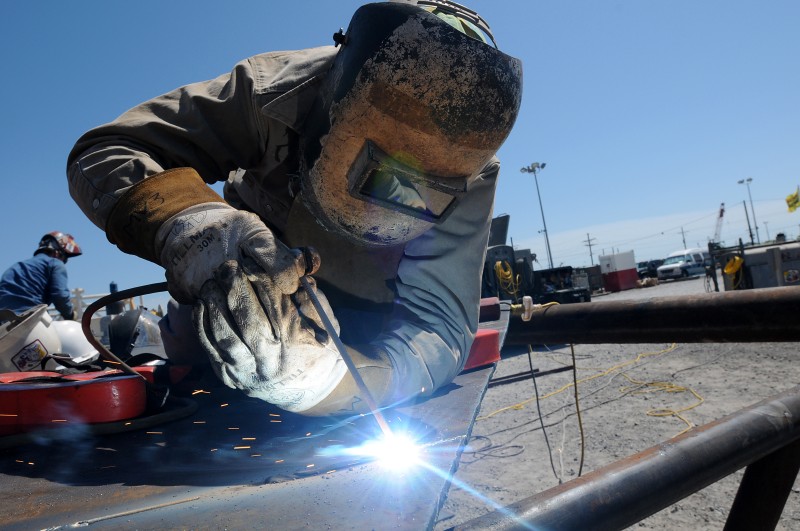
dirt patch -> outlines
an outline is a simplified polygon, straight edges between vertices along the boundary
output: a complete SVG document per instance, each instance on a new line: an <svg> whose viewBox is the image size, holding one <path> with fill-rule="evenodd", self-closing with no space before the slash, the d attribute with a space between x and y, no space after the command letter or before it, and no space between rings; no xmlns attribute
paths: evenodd
<svg viewBox="0 0 800 531"><path fill-rule="evenodd" d="M583 474L672 438L693 426L703 425L794 386L800 381L800 366L797 362L797 345L793 343L704 344L576 345L575 350L579 397L585 436ZM436 529L446 529L494 510L489 501L504 506L578 477L581 456L581 439L575 409L571 370L537 378L539 409L531 379L489 388L470 440ZM741 477L740 471L635 525L630 529L722 529ZM536 347L529 361L527 348L505 349L494 378L520 373L534 367L544 372L573 364L570 345ZM704 279L696 278L612 294L596 300L617 300L705 293ZM800 482L795 483L777 530L800 529ZM545 427L543 434L538 408Z"/></svg>

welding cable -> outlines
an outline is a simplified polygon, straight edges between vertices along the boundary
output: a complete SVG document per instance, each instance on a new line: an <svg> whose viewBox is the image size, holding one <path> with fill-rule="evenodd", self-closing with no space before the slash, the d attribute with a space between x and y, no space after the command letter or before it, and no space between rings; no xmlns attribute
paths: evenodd
<svg viewBox="0 0 800 531"><path fill-rule="evenodd" d="M136 287L116 292L100 298L87 307L81 319L81 326L84 336L106 362L119 368L122 372L139 377L144 381L148 407L160 408L165 405L170 392L169 387L158 387L147 380L145 376L135 370L119 358L94 337L91 331L91 318L97 310L110 304L128 298L166 291L169 285L165 282Z"/></svg>
<svg viewBox="0 0 800 531"><path fill-rule="evenodd" d="M116 365L125 373L143 378L146 381L145 377L126 364L95 338L91 331L91 319L95 312L108 305L121 300L149 294L167 291L169 285L165 282L160 283L150 284L112 293L98 299L86 308L81 319L81 324L82 330L86 338L89 342L100 354L102 358L111 364Z"/></svg>
<svg viewBox="0 0 800 531"><path fill-rule="evenodd" d="M559 485L563 483L561 478L556 471L552 455L552 451L546 431L543 417L540 405L538 387L532 361L532 349L531 345L528 345L528 357L531 373L531 379L533 383L537 409L543 435L548 452L549 459L553 473L558 482Z"/></svg>
<svg viewBox="0 0 800 531"><path fill-rule="evenodd" d="M512 458L522 454L524 451L524 445L507 445L505 444L495 445L488 436L474 435L470 437L469 444L463 452L460 464L467 465L473 464L487 457L498 459ZM481 448L473 448L473 442L482 440L486 442ZM467 460L464 456L474 456L473 460Z"/></svg>
<svg viewBox="0 0 800 531"><path fill-rule="evenodd" d="M579 380L575 383L584 383L609 374L620 369L638 362L646 358L671 352L677 348L677 343L672 343L671 347L658 351L640 353L636 358L619 364L588 377ZM519 409L534 400L534 397L515 404L498 409L484 416L478 417L476 421L484 420L502 412L513 409ZM572 381L562 387L541 397L542 400L551 397L568 389L574 385Z"/></svg>
<svg viewBox="0 0 800 531"><path fill-rule="evenodd" d="M573 385L575 402L575 406L579 429L581 445L580 446L580 457L579 468L577 476L581 478L584 463L585 451L585 438L581 412L579 403L577 374L575 353L573 344L570 344L572 363Z"/></svg>

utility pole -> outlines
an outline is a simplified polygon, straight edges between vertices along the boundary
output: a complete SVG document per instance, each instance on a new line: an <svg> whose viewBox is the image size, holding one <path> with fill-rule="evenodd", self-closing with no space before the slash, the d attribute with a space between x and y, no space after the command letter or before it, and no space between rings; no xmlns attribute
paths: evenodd
<svg viewBox="0 0 800 531"><path fill-rule="evenodd" d="M743 201L743 204L747 222L748 229L750 236L751 241L751 245L755 245L754 237L752 229L750 223L749 216L746 204L746 201Z"/></svg>
<svg viewBox="0 0 800 531"><path fill-rule="evenodd" d="M764 221L764 223L766 231L767 241L771 240L770 239L770 237L768 227L768 221Z"/></svg>
<svg viewBox="0 0 800 531"><path fill-rule="evenodd" d="M541 196L540 194L537 175L540 170L545 168L546 163L533 162L530 166L521 168L521 173L533 173L540 207L543 224L543 228L542 232L544 233L547 253L548 257L549 268L552 269L553 265L552 255L550 247L549 238L545 218Z"/></svg>
<svg viewBox="0 0 800 531"><path fill-rule="evenodd" d="M685 249L687 248L686 246L685 233L683 227L681 227L681 231L683 244L683 248Z"/></svg>
<svg viewBox="0 0 800 531"><path fill-rule="evenodd" d="M588 239L584 240L585 245L589 247L590 259L591 265L594 266L593 262L592 245L596 238L590 238L590 236L588 232L587 234L587 238Z"/></svg>

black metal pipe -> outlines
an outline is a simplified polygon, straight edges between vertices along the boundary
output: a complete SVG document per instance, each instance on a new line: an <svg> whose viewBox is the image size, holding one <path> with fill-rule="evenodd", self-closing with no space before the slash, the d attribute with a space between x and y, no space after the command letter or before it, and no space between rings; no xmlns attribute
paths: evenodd
<svg viewBox="0 0 800 531"><path fill-rule="evenodd" d="M779 521L784 507L800 469L800 440L790 444L750 465L746 469L727 519L724 531L749 531L757 529L775 529Z"/></svg>
<svg viewBox="0 0 800 531"><path fill-rule="evenodd" d="M748 465L800 439L800 386L790 390L634 455L578 478L456 527L460 530L473 529L490 530L521 529L575 529L614 530L626 528Z"/></svg>
<svg viewBox="0 0 800 531"><path fill-rule="evenodd" d="M676 342L687 343L710 342L800 342L800 321L797 317L800 306L800 286L793 286L673 297L653 298L644 300L602 301L551 306L535 312L531 320L526 323L518 317L511 320L505 345L540 344L655 343Z"/></svg>

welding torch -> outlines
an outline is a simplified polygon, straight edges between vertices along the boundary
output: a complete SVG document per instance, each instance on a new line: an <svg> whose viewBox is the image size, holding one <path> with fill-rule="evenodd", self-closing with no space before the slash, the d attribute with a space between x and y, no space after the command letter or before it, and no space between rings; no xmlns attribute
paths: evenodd
<svg viewBox="0 0 800 531"><path fill-rule="evenodd" d="M336 331L335 327L323 308L307 276L300 277L301 284L306 291L313 305L320 317L327 332L333 341L353 378L360 392L361 396L367 404L383 433L387 437L391 435L391 431L385 418L382 414L372 395L363 379L359 373L355 364L346 347L342 342ZM304 248L304 254L308 254Z"/></svg>

